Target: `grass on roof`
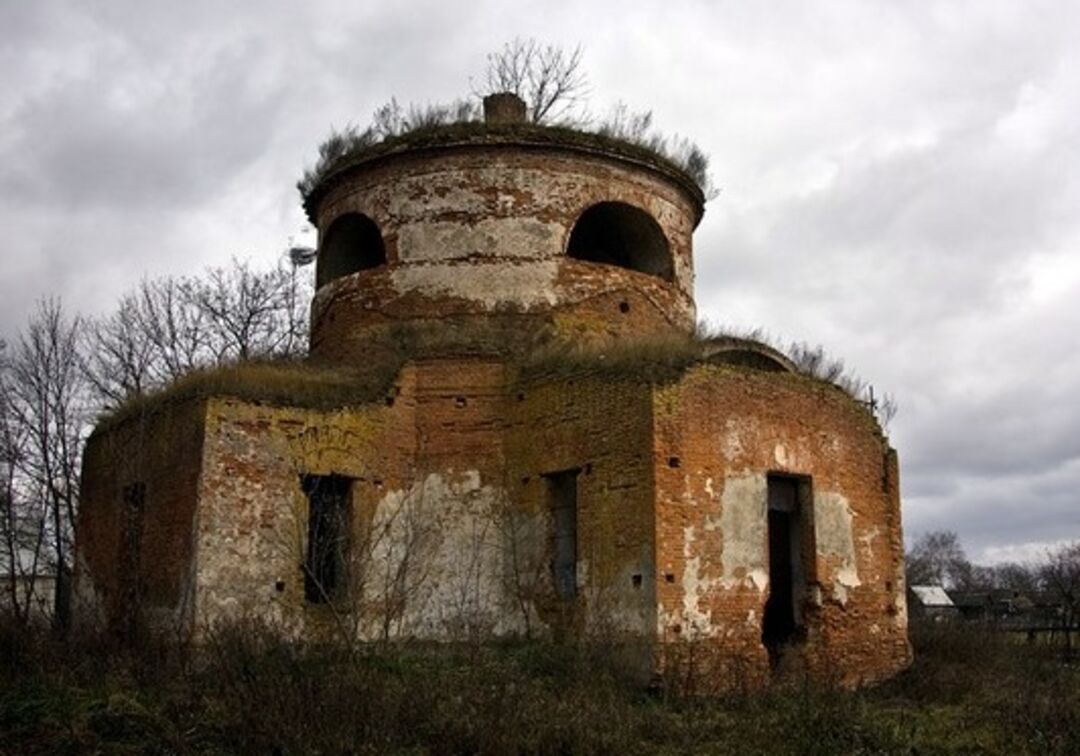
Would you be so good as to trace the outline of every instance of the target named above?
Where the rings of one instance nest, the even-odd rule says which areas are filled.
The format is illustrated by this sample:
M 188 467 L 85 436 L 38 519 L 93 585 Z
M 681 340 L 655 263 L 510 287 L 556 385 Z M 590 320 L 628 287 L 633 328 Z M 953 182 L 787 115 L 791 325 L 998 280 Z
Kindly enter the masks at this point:
M 99 432 L 121 424 L 141 415 L 152 414 L 165 407 L 189 400 L 220 396 L 231 397 L 255 403 L 329 410 L 374 401 L 388 392 L 401 366 L 388 360 L 363 370 L 350 370 L 321 366 L 313 363 L 296 361 L 273 361 L 238 363 L 198 369 L 157 390 L 130 398 L 121 405 L 101 417 L 97 428 Z
M 475 141 L 481 144 L 515 140 L 556 145 L 571 145 L 608 152 L 653 165 L 684 177 L 689 187 L 697 187 L 702 203 L 715 193 L 708 172 L 708 158 L 700 149 L 685 139 L 668 140 L 658 137 L 636 140 L 631 135 L 603 129 L 591 130 L 573 125 L 503 124 L 487 124 L 481 121 L 466 121 L 429 123 L 401 132 L 381 137 L 370 129 L 362 131 L 354 127 L 332 132 L 320 146 L 317 163 L 306 171 L 297 185 L 309 215 L 313 217 L 319 200 L 329 179 L 355 165 L 385 155 L 408 150 Z
M 511 363 L 522 381 L 530 382 L 586 375 L 660 385 L 676 381 L 695 365 L 717 362 L 747 369 L 782 369 L 766 357 L 755 362 L 756 353 L 787 352 L 795 373 L 837 388 L 861 402 L 866 383 L 848 372 L 841 361 L 828 357 L 821 349 L 795 343 L 788 351 L 769 345 L 758 331 L 742 333 L 697 331 L 691 334 L 675 334 L 608 343 L 570 342 L 528 318 L 508 316 L 502 318 L 454 319 L 393 325 L 368 331 L 363 363 L 352 367 L 329 366 L 310 361 L 266 361 L 239 363 L 199 369 L 157 390 L 131 398 L 99 419 L 99 431 L 183 401 L 214 396 L 227 396 L 255 403 L 329 410 L 384 400 L 405 363 L 418 359 L 454 357 L 495 357 Z M 727 349 L 715 354 L 718 345 Z

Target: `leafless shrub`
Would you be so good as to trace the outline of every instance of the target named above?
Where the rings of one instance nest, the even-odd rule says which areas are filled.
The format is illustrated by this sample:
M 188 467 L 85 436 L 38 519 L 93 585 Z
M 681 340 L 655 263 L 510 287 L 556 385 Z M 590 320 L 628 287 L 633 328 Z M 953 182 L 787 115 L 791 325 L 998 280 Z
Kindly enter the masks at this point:
M 526 640 L 534 637 L 535 608 L 541 600 L 550 598 L 553 591 L 549 581 L 544 580 L 545 574 L 550 568 L 537 535 L 546 532 L 548 524 L 542 514 L 522 510 L 508 499 L 501 499 L 494 514 L 494 525 L 501 541 L 505 589 L 520 617 L 522 631 Z
M 80 349 L 82 370 L 97 400 L 110 410 L 126 401 L 144 395 L 197 370 L 239 361 L 300 357 L 306 347 L 307 305 L 310 295 L 310 277 L 288 264 L 262 270 L 234 258 L 229 266 L 208 269 L 202 277 L 164 278 L 142 281 L 134 292 L 124 295 L 113 313 L 85 322 Z
M 624 102 L 618 102 L 612 109 L 607 118 L 600 122 L 596 129 L 598 134 L 639 144 L 650 144 L 649 140 L 653 138 L 653 116 L 651 111 L 637 112 L 632 112 Z
M 544 45 L 533 39 L 515 38 L 500 50 L 488 55 L 488 67 L 486 75 L 486 86 L 480 94 L 513 93 L 526 101 L 530 121 L 538 124 L 561 122 L 577 123 L 581 119 L 574 114 L 588 91 L 587 79 L 581 69 L 583 51 L 580 45 L 569 51 L 554 45 Z
M 568 51 L 554 45 L 544 45 L 534 39 L 516 38 L 488 56 L 488 65 L 483 86 L 472 91 L 476 98 L 498 93 L 514 93 L 526 103 L 528 121 L 535 125 L 552 127 L 565 138 L 595 135 L 632 145 L 673 164 L 685 172 L 699 185 L 708 200 L 717 195 L 708 172 L 708 157 L 695 143 L 681 137 L 668 138 L 652 129 L 652 112 L 633 113 L 622 102 L 615 106 L 608 117 L 594 127 L 583 108 L 588 91 L 587 79 L 581 69 L 583 52 L 580 46 Z M 476 123 L 481 115 L 477 99 L 457 100 L 448 104 L 409 105 L 406 109 L 394 98 L 373 113 L 370 126 L 362 130 L 355 126 L 333 131 L 321 146 L 316 164 L 305 171 L 297 186 L 303 196 L 308 197 L 335 168 L 350 156 L 359 156 L 383 143 L 424 133 L 436 128 Z

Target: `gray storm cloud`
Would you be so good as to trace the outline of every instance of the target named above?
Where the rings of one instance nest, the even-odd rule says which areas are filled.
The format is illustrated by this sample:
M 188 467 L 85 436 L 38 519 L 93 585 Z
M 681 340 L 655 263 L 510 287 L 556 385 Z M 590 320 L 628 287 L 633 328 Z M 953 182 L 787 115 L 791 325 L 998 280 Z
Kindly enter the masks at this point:
M 329 127 L 364 121 L 388 97 L 421 102 L 467 96 L 490 51 L 518 34 L 584 48 L 595 114 L 620 99 L 636 110 L 652 109 L 661 129 L 693 138 L 712 158 L 712 173 L 720 189 L 695 237 L 699 314 L 717 323 L 762 328 L 778 339 L 820 343 L 901 404 L 890 431 L 902 457 L 906 532 L 955 528 L 977 559 L 1033 553 L 1044 543 L 1080 537 L 1080 336 L 1080 178 L 1080 60 L 1075 49 L 1080 7 L 1063 2 L 544 3 L 519 9 L 495 2 L 452 8 L 447 3 L 121 2 L 42 2 L 0 4 L 0 227 L 3 231 L 0 319 L 9 338 L 41 295 L 58 294 L 73 309 L 98 313 L 145 274 L 190 273 L 237 255 L 271 262 L 305 223 L 293 185 Z

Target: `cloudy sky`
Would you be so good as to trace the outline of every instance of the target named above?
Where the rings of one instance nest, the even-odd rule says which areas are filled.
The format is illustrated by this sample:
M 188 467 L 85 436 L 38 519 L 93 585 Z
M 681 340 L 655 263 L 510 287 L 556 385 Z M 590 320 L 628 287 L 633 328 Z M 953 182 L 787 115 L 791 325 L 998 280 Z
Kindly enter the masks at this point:
M 906 533 L 955 528 L 975 560 L 992 561 L 1037 555 L 1045 544 L 1080 537 L 1080 55 L 1080 7 L 1074 2 L 919 1 L 661 2 L 300 2 L 2 0 L 0 9 L 0 335 L 12 337 L 39 296 L 59 295 L 71 310 L 100 313 L 143 275 L 190 273 L 239 255 L 270 265 L 292 240 L 312 243 L 293 185 L 332 124 L 362 123 L 386 100 L 429 102 L 461 97 L 484 71 L 486 54 L 517 35 L 584 49 L 593 111 L 602 113 L 616 101 L 653 113 L 662 130 L 691 137 L 710 155 L 719 197 L 711 202 L 695 237 L 699 314 L 716 324 L 763 328 L 775 338 L 821 344 L 900 404 L 889 431 L 901 454 Z

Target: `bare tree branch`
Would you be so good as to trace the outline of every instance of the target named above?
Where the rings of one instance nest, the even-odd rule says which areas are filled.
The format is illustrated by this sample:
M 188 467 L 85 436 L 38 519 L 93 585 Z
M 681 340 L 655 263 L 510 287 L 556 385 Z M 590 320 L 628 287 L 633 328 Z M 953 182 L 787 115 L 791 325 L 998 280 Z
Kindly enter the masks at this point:
M 515 38 L 499 51 L 489 54 L 485 88 L 481 95 L 509 92 L 521 97 L 527 104 L 530 120 L 534 123 L 550 123 L 566 120 L 575 121 L 574 112 L 587 95 L 587 79 L 581 68 L 583 51 L 580 45 L 568 52 L 554 45 L 542 45 L 532 38 L 527 39 Z
M 49 515 L 40 532 L 47 530 L 52 552 L 51 565 L 55 571 L 54 621 L 60 629 L 67 626 L 73 529 L 78 502 L 78 487 L 82 440 L 86 426 L 87 408 L 84 378 L 78 350 L 82 321 L 68 318 L 57 300 L 47 300 L 39 303 L 10 360 L 6 397 L 7 411 L 24 439 L 16 465 L 27 489 L 29 501 L 39 501 Z

